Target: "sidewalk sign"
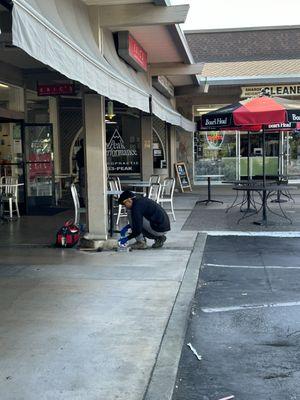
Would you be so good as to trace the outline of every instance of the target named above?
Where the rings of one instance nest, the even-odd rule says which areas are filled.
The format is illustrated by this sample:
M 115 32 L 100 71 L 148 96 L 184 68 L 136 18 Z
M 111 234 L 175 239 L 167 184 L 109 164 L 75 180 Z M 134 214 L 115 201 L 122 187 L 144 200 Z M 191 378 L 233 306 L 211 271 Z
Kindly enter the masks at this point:
M 177 177 L 181 188 L 181 190 L 183 193 L 185 189 L 189 189 L 191 192 L 192 190 L 186 166 L 184 162 L 178 162 L 174 164 L 176 172 Z

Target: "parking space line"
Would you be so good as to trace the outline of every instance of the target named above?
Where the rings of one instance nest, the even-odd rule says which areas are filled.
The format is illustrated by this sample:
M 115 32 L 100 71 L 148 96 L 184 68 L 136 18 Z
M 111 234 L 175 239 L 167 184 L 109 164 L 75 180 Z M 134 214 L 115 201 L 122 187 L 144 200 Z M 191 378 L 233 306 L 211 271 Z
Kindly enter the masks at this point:
M 202 311 L 206 313 L 217 313 L 222 312 L 239 311 L 247 309 L 259 309 L 266 308 L 285 307 L 300 306 L 300 301 L 296 301 L 296 302 L 273 303 L 267 304 L 248 304 L 237 306 L 222 307 L 212 308 L 207 307 L 201 308 Z
M 300 269 L 300 265 L 298 266 L 281 266 L 277 265 L 263 266 L 256 266 L 238 265 L 218 264 L 208 263 L 204 263 L 203 265 L 208 267 L 227 268 L 231 268 L 250 269 L 265 269 L 263 268 L 270 269 Z

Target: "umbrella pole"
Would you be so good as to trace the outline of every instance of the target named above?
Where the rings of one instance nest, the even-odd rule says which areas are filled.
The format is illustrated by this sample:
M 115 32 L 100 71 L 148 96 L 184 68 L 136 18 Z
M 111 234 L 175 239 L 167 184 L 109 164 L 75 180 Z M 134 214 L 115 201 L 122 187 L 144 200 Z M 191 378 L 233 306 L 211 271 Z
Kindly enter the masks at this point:
M 266 203 L 267 201 L 266 194 L 266 180 L 265 161 L 265 150 L 266 152 L 265 145 L 265 131 L 263 127 L 262 137 L 263 141 L 263 193 L 262 191 L 263 196 L 262 200 L 263 212 L 263 224 L 267 224 Z
M 262 134 L 262 138 L 263 144 L 262 142 L 263 150 L 263 184 L 265 187 L 266 183 L 266 179 L 265 162 L 265 132 L 264 128 Z
M 250 131 L 248 131 L 248 143 L 247 160 L 247 168 L 248 182 L 250 179 Z M 248 189 L 247 194 L 247 211 L 250 211 L 250 205 L 251 201 L 250 196 L 250 192 Z
M 250 178 L 250 143 L 251 145 L 250 140 L 250 131 L 248 131 L 248 145 L 247 160 L 247 169 L 248 181 Z

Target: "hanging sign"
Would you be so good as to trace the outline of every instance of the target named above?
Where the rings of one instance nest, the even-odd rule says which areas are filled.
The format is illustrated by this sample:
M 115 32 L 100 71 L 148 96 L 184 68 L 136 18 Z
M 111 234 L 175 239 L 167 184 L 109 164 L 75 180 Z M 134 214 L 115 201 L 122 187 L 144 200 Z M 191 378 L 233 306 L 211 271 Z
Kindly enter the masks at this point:
M 281 97 L 288 96 L 300 96 L 300 85 L 277 85 L 275 86 L 263 86 L 245 87 L 241 87 L 242 92 L 241 94 L 241 98 L 244 98 L 257 97 L 263 90 L 271 96 L 277 96 Z
M 67 83 L 67 84 L 46 85 L 42 84 L 37 84 L 37 92 L 38 96 L 44 96 L 65 95 L 74 95 L 75 93 L 75 88 L 74 84 Z
M 165 96 L 165 97 L 170 98 L 174 97 L 174 87 L 172 84 L 166 77 L 162 76 L 156 76 L 152 77 L 152 85 L 161 93 Z
M 122 58 L 137 71 L 146 72 L 148 67 L 147 53 L 142 47 L 128 31 L 117 32 L 117 51 L 120 57 Z

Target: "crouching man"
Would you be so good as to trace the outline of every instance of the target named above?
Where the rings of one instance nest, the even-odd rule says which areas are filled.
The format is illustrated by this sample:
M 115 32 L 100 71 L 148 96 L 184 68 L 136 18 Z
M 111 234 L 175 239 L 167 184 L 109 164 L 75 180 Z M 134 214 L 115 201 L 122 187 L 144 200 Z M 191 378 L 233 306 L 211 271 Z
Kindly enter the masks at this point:
M 129 239 L 136 238 L 136 243 L 130 246 L 133 249 L 147 249 L 147 244 L 145 238 L 154 239 L 154 242 L 152 248 L 161 248 L 166 240 L 166 232 L 170 230 L 170 223 L 169 218 L 165 210 L 157 203 L 152 200 L 145 197 L 136 197 L 131 191 L 124 191 L 119 197 L 118 202 L 126 207 L 130 224 L 124 227 L 121 231 L 121 236 L 124 236 L 120 239 L 120 243 L 125 244 Z M 131 233 L 127 236 L 125 236 L 129 228 L 131 228 Z

